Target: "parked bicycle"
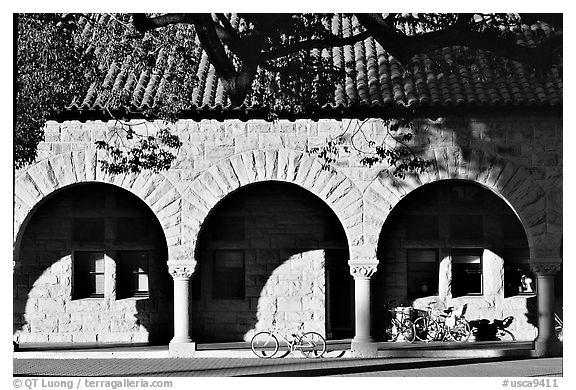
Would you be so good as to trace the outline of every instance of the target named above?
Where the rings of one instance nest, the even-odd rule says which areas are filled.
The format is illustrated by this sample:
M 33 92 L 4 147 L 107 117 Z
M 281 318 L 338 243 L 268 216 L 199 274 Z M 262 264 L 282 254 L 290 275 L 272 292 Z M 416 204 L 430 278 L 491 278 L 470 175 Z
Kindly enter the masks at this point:
M 390 324 L 388 324 L 385 330 L 385 334 L 387 341 L 391 341 L 394 342 L 400 340 L 404 340 L 411 343 L 415 341 L 415 330 L 414 325 L 408 313 L 409 307 L 399 306 L 401 307 L 392 307 L 391 302 L 384 306 L 391 315 Z
M 274 320 L 271 329 L 259 332 L 254 335 L 251 341 L 251 348 L 254 354 L 260 358 L 273 358 L 281 349 L 285 352 L 279 357 L 284 357 L 296 350 L 300 351 L 306 358 L 319 358 L 323 356 L 326 351 L 326 341 L 324 337 L 318 333 L 313 331 L 303 332 L 304 323 L 301 323 L 296 332 L 289 335 L 278 329 L 276 325 L 276 320 Z
M 493 323 L 496 329 L 496 339 L 502 341 L 515 341 L 515 336 L 507 329 L 513 321 L 514 317 L 512 316 L 507 316 L 504 320 L 494 319 Z
M 433 341 L 437 339 L 440 333 L 439 325 L 435 320 L 432 313 L 433 311 L 432 305 L 436 304 L 436 301 L 429 302 L 426 311 L 420 311 L 420 315 L 414 320 L 415 332 L 415 336 L 419 341 L 423 341 L 428 342 Z
M 434 315 L 432 306 L 438 302 L 433 301 L 428 304 L 426 312 L 414 321 L 415 330 L 415 334 L 418 339 L 422 341 L 435 341 L 433 340 L 464 342 L 468 340 L 471 334 L 471 329 L 469 324 L 465 317 L 465 312 L 467 307 L 467 303 L 455 310 L 454 307 L 450 307 L 437 315 Z

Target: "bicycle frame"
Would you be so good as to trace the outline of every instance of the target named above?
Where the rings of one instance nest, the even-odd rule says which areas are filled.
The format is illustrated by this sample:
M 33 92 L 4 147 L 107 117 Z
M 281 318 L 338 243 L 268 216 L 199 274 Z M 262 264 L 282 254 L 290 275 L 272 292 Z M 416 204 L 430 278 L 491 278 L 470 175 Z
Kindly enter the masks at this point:
M 270 358 L 276 355 L 278 351 L 282 350 L 282 357 L 286 356 L 295 350 L 299 350 L 304 356 L 313 358 L 322 357 L 326 350 L 326 342 L 323 336 L 313 331 L 303 332 L 304 323 L 301 323 L 297 330 L 290 335 L 276 327 L 276 321 L 274 320 L 271 327 L 267 330 L 256 333 L 253 337 L 251 343 L 251 347 L 253 351 L 258 357 L 265 358 Z
M 430 303 L 429 301 L 425 314 L 419 317 L 424 319 L 425 329 L 420 330 L 422 331 L 428 332 L 428 323 L 436 324 L 433 327 L 437 333 L 436 334 L 432 333 L 432 339 L 429 339 L 427 335 L 425 340 L 419 337 L 420 340 L 427 341 L 437 340 L 444 341 L 454 340 L 455 341 L 466 341 L 470 335 L 470 327 L 464 315 L 466 309 L 465 305 L 460 308 L 461 314 L 457 314 L 458 310 L 450 308 L 437 315 L 434 315 L 432 305 L 438 303 L 434 301 Z M 421 323 L 418 318 L 415 323 Z

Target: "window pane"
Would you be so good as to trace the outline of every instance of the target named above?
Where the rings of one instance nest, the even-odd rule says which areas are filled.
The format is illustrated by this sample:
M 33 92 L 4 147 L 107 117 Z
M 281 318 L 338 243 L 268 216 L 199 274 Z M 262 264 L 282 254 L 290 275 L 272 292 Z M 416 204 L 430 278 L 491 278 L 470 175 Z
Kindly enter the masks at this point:
M 138 280 L 137 278 L 138 282 L 137 290 L 141 292 L 146 291 L 148 291 L 148 275 L 146 274 L 139 274 L 138 276 L 137 274 Z
M 459 296 L 473 294 L 482 294 L 482 257 L 483 249 L 452 249 L 452 296 Z
M 149 289 L 148 278 L 148 251 L 120 251 L 117 255 L 117 277 L 116 281 L 117 291 L 118 298 L 125 298 L 148 293 Z
M 105 284 L 104 279 L 104 252 L 100 251 L 76 251 L 74 254 L 73 275 L 74 281 L 74 299 L 85 298 L 93 296 L 102 296 L 104 293 L 104 288 Z
M 507 297 L 522 294 L 534 294 L 536 291 L 535 277 L 530 268 L 529 261 L 529 252 L 527 248 L 519 248 L 515 249 L 508 249 L 504 251 L 504 266 L 505 296 Z
M 104 274 L 93 274 L 94 286 L 94 293 L 97 294 L 104 294 Z

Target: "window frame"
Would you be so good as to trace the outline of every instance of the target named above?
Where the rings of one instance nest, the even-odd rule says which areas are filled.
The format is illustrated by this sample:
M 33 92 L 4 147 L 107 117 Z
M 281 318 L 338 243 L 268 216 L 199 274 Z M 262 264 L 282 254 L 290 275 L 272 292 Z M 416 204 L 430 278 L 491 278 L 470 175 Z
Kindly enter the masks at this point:
M 538 289 L 536 276 L 530 268 L 530 257 L 528 248 L 507 248 L 503 250 L 502 256 L 504 271 L 504 281 L 505 297 L 511 297 L 516 296 L 531 297 L 537 295 Z M 510 288 L 508 288 L 508 282 L 507 277 L 508 276 L 515 271 L 521 271 L 527 275 L 525 276 L 531 277 L 533 290 L 531 291 L 516 291 L 512 292 Z M 522 252 L 522 251 L 526 252 L 519 256 L 509 255 L 513 252 Z M 520 257 L 523 257 L 527 259 L 525 262 L 516 260 Z M 527 270 L 520 269 L 522 268 L 527 268 Z M 515 282 L 514 285 L 518 285 Z
M 116 250 L 114 256 L 116 267 L 115 283 L 116 289 L 116 295 L 117 299 L 138 298 L 146 298 L 150 296 L 150 250 L 128 249 L 126 250 Z M 139 253 L 147 255 L 145 260 L 146 266 L 144 271 L 140 272 L 141 271 L 133 272 L 135 271 L 126 272 L 125 276 L 123 277 L 124 272 L 121 272 L 122 266 L 122 259 L 121 258 L 123 253 Z M 136 286 L 139 286 L 139 276 L 143 274 L 147 276 L 147 289 L 144 291 L 138 290 L 134 290 L 123 288 L 123 283 L 126 279 L 124 278 L 136 278 Z
M 106 259 L 107 255 L 105 250 L 101 248 L 84 248 L 80 249 L 72 249 L 72 285 L 71 298 L 72 300 L 91 299 L 103 299 L 106 295 L 106 277 L 107 273 L 106 266 Z M 86 253 L 89 252 L 97 252 L 102 254 L 103 268 L 103 272 L 78 272 L 76 262 L 78 253 Z M 79 283 L 78 279 L 79 275 L 102 275 L 104 279 L 102 293 L 91 292 L 89 295 L 79 295 L 77 286 Z M 85 277 L 82 282 L 83 285 L 89 280 Z
M 485 247 L 451 247 L 450 250 L 451 272 L 452 281 L 451 286 L 451 293 L 452 297 L 467 297 L 484 296 L 484 256 Z M 455 265 L 459 264 L 455 262 L 455 252 L 458 251 L 471 251 L 469 252 L 476 251 L 480 252 L 479 259 L 479 270 L 480 280 L 479 284 L 480 286 L 480 292 L 468 292 L 456 295 L 454 289 L 456 276 L 454 270 L 455 272 Z M 460 263 L 461 264 L 468 264 L 466 263 Z

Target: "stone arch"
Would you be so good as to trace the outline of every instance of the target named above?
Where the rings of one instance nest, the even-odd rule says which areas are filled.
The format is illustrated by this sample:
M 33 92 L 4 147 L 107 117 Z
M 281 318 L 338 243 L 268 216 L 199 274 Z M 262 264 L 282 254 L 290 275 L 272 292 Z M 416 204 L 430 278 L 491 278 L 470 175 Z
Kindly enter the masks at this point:
M 83 150 L 64 153 L 46 159 L 32 165 L 18 175 L 15 180 L 14 201 L 14 245 L 17 257 L 19 242 L 27 223 L 42 202 L 58 191 L 72 185 L 81 183 L 96 182 L 106 183 L 120 187 L 139 197 L 152 210 L 162 227 L 168 247 L 168 258 L 172 260 L 185 259 L 192 252 L 182 244 L 180 224 L 182 209 L 182 201 L 180 191 L 163 175 L 146 171 L 135 174 L 128 174 L 108 175 L 101 170 L 98 163 L 98 153 L 96 149 Z
M 215 164 L 197 176 L 184 192 L 183 211 L 183 226 L 182 239 L 187 247 L 196 247 L 196 243 L 201 227 L 211 211 L 221 199 L 236 190 L 250 184 L 266 181 L 281 181 L 295 184 L 309 191 L 324 201 L 336 215 L 344 228 L 350 246 L 360 246 L 363 240 L 362 223 L 363 202 L 361 193 L 349 178 L 335 169 L 324 169 L 318 159 L 304 152 L 287 149 L 275 149 L 271 150 L 253 150 L 234 155 Z
M 377 245 L 380 232 L 389 213 L 408 193 L 425 184 L 447 179 L 460 179 L 475 182 L 490 190 L 504 200 L 518 216 L 526 232 L 532 258 L 542 257 L 539 253 L 555 232 L 550 230 L 547 223 L 548 198 L 546 193 L 528 169 L 502 157 L 485 151 L 472 150 L 455 147 L 439 147 L 431 150 L 432 165 L 422 173 L 407 175 L 405 179 L 399 179 L 381 172 L 364 191 L 365 209 L 365 241 L 373 245 Z

